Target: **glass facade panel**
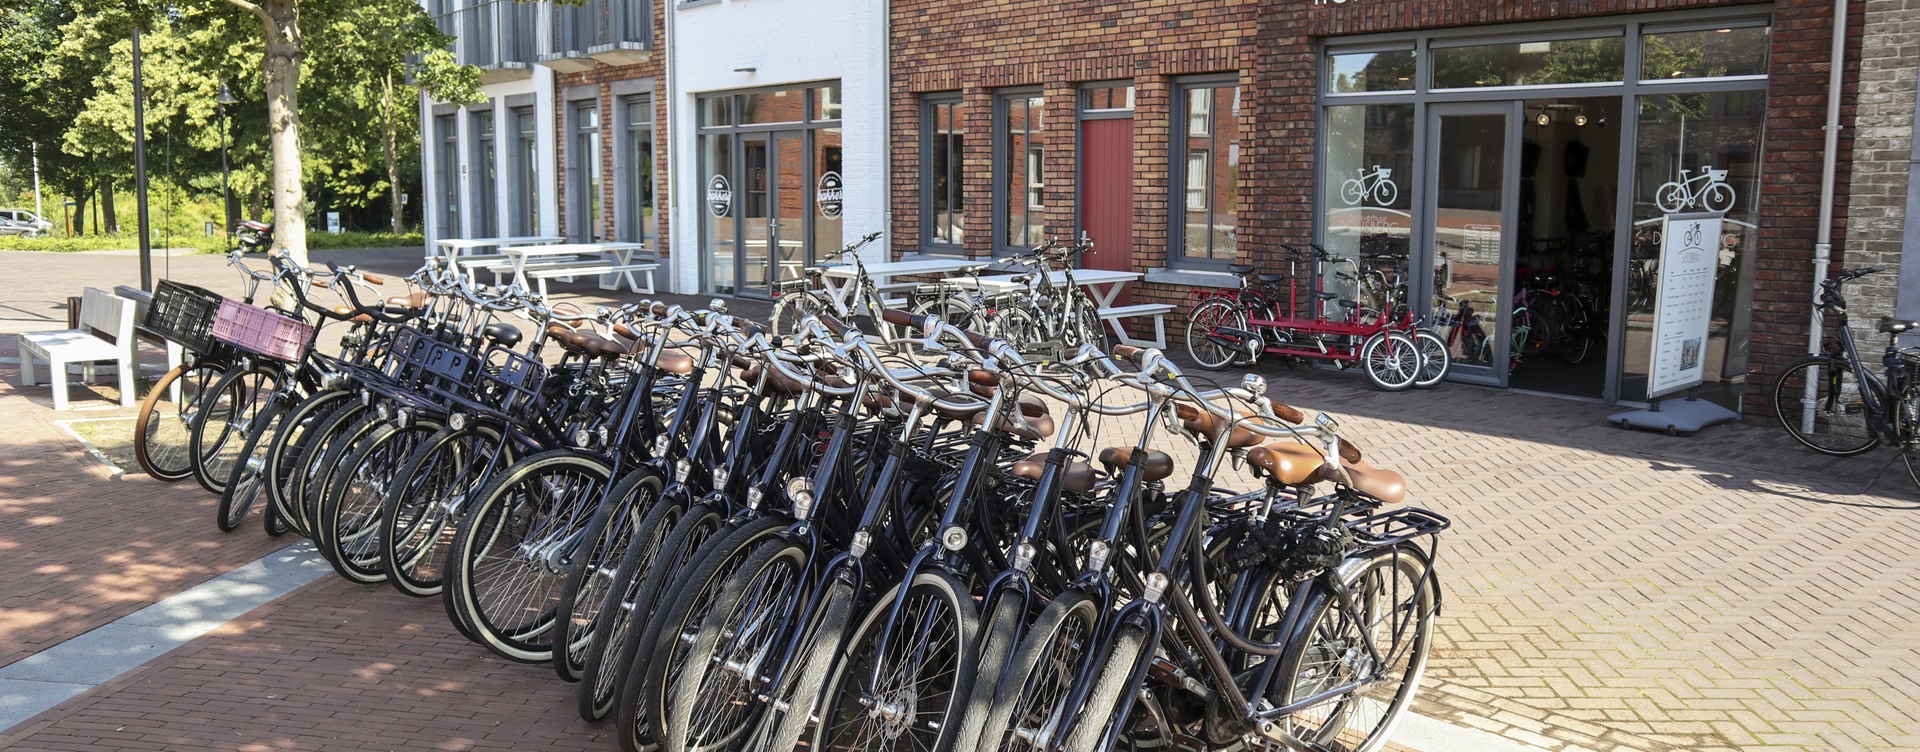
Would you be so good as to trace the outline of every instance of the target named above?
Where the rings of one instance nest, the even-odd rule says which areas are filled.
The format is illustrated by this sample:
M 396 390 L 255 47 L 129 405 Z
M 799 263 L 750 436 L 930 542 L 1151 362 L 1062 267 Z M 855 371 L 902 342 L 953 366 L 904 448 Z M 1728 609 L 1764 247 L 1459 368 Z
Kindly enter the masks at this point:
M 1322 160 L 1324 176 L 1320 193 L 1324 232 L 1322 245 L 1336 257 L 1358 261 L 1364 256 L 1409 253 L 1412 234 L 1414 203 L 1413 177 L 1415 126 L 1414 104 L 1337 105 L 1326 108 Z M 1328 278 L 1328 289 L 1348 296 L 1358 293 L 1353 279 Z
M 965 138 L 962 103 L 956 101 L 929 101 L 924 111 L 923 156 L 927 169 L 927 184 L 922 186 L 927 199 L 928 214 L 924 219 L 927 244 L 957 246 L 962 244 L 965 200 L 962 175 L 962 159 Z
M 541 233 L 539 210 L 539 182 L 537 126 L 534 108 L 514 108 L 512 114 L 516 137 L 513 185 L 510 193 L 513 197 L 513 233 L 524 236 L 535 236 Z
M 1182 125 L 1175 140 L 1173 166 L 1174 205 L 1182 207 L 1172 239 L 1177 253 L 1185 259 L 1226 263 L 1235 259 L 1237 214 L 1240 99 L 1237 84 L 1199 84 L 1178 87 L 1178 108 L 1176 122 Z
M 732 157 L 734 135 L 723 133 L 701 135 L 701 185 L 703 230 L 709 253 L 708 286 L 717 293 L 732 294 L 737 290 L 736 254 L 738 250 L 733 184 L 735 178 Z
M 805 119 L 806 97 L 802 90 L 779 90 L 740 95 L 740 125 L 800 122 Z
M 1416 61 L 1413 49 L 1387 51 L 1329 54 L 1328 59 L 1327 90 L 1333 93 L 1350 93 L 1413 90 Z
M 1620 35 L 1605 37 L 1463 46 L 1435 47 L 1432 51 L 1433 87 L 1437 89 L 1612 82 L 1623 81 L 1625 41 Z
M 1045 135 L 1042 122 L 1044 99 L 1038 96 L 1016 95 L 1001 98 L 998 124 L 1003 146 L 995 168 L 1002 181 L 996 188 L 996 202 L 1003 208 L 1003 224 L 999 250 L 1008 251 L 1023 250 L 1040 245 L 1044 239 L 1044 196 L 1042 178 Z
M 1135 103 L 1135 87 L 1129 84 L 1099 84 L 1083 87 L 1081 94 L 1081 110 L 1087 112 L 1122 110 L 1133 110 Z
M 497 188 L 497 173 L 496 142 L 492 110 L 472 113 L 472 125 L 476 134 L 475 145 L 476 149 L 473 186 L 473 233 L 480 237 L 495 237 L 498 231 L 496 192 Z
M 829 254 L 836 253 L 843 244 L 844 178 L 843 163 L 843 130 L 837 127 L 813 130 L 816 201 L 813 220 L 813 257 L 824 260 Z
M 1689 78 L 1766 75 L 1770 46 L 1770 28 L 1764 25 L 1701 30 L 1645 34 L 1643 40 L 1641 79 L 1649 81 Z
M 626 175 L 624 220 L 620 239 L 629 242 L 642 242 L 658 252 L 655 198 L 653 103 L 651 96 L 635 96 L 625 100 Z
M 1706 371 L 1702 395 L 1733 406 L 1735 386 L 1745 381 L 1747 336 L 1753 292 L 1761 154 L 1764 111 L 1751 103 L 1755 92 L 1644 96 L 1639 99 L 1632 215 L 1634 219 L 1627 281 L 1626 357 L 1622 365 L 1622 399 L 1645 399 L 1654 305 L 1658 298 L 1661 219 L 1668 214 L 1702 211 L 1724 212 L 1719 265 L 1714 282 L 1711 325 L 1705 349 Z
M 440 197 L 439 238 L 456 238 L 463 237 L 460 221 L 459 145 L 456 119 L 453 114 L 435 116 L 435 130 L 438 135 L 438 152 L 436 160 L 436 170 L 441 188 Z
M 839 83 L 835 83 L 813 89 L 814 108 L 810 118 L 814 120 L 838 120 L 842 118 L 843 106 L 841 89 Z
M 573 122 L 574 128 L 570 160 L 573 177 L 571 192 L 570 237 L 583 242 L 601 242 L 605 236 L 601 200 L 601 178 L 600 173 L 601 135 L 598 105 L 575 106 Z

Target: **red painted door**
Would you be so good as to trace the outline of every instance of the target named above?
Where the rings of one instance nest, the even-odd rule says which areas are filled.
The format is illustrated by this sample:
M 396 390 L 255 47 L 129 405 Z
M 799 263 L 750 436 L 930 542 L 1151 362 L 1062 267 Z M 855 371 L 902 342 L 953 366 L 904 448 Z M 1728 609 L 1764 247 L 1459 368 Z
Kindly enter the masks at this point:
M 1082 122 L 1081 153 L 1081 227 L 1094 243 L 1094 250 L 1083 258 L 1084 268 L 1124 271 L 1132 271 L 1133 225 L 1132 187 L 1133 173 L 1133 148 L 1131 119 L 1089 119 Z M 1122 292 L 1115 305 L 1129 305 L 1130 292 Z

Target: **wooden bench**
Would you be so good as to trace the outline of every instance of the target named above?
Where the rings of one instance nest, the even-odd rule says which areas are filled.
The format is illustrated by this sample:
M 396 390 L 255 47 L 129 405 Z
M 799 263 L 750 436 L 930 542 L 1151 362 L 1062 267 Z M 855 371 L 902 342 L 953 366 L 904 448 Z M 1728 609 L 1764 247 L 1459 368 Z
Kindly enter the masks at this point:
M 1120 343 L 1132 346 L 1166 349 L 1166 338 L 1164 317 L 1175 310 L 1176 306 L 1169 304 L 1138 304 L 1096 309 L 1096 315 L 1111 327 Z M 1147 316 L 1153 318 L 1155 334 L 1153 340 L 1142 340 L 1132 337 L 1124 323 L 1124 319 Z
M 529 265 L 526 270 L 526 276 L 537 283 L 538 291 L 543 297 L 547 295 L 547 279 L 562 278 L 570 281 L 578 276 L 598 276 L 612 274 L 622 275 L 635 287 L 640 287 L 632 275 L 644 274 L 646 278 L 643 293 L 654 294 L 654 272 L 660 265 L 655 262 L 621 265 L 611 260 L 591 260 L 553 264 Z M 614 289 L 618 289 L 618 280 Z

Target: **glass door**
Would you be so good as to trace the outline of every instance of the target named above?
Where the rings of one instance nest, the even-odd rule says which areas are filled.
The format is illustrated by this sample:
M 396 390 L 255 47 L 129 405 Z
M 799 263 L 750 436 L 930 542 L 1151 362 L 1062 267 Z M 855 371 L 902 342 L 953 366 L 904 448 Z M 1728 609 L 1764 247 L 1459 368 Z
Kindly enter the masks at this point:
M 738 272 L 737 294 L 758 297 L 770 297 L 768 270 L 771 264 L 770 244 L 774 241 L 772 161 L 770 157 L 770 136 L 766 134 L 748 134 L 741 137 L 742 154 L 740 182 L 741 222 L 736 268 Z
M 1525 351 L 1528 328 L 1515 312 L 1513 282 L 1514 264 L 1512 222 L 1515 212 L 1513 137 L 1515 102 L 1491 104 L 1435 104 L 1427 107 L 1427 250 L 1436 267 L 1434 317 L 1453 354 L 1455 374 L 1462 380 L 1505 386 L 1516 355 Z
M 774 281 L 800 278 L 810 259 L 809 226 L 809 174 L 804 131 L 775 131 L 742 134 L 740 138 L 740 225 L 735 260 L 737 295 L 761 298 L 771 297 Z
M 769 278 L 777 282 L 801 278 L 809 256 L 807 224 L 809 220 L 809 172 L 806 165 L 807 155 L 802 132 L 790 131 L 773 133 L 770 156 L 774 179 L 771 212 L 773 263 Z

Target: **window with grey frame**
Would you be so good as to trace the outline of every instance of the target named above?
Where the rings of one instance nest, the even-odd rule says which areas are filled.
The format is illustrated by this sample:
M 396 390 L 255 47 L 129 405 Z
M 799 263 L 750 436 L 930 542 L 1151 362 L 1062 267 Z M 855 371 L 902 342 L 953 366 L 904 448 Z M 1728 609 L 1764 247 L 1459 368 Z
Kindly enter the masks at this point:
M 1169 168 L 1170 265 L 1214 267 L 1232 263 L 1236 255 L 1238 167 L 1240 157 L 1241 103 L 1238 77 L 1213 77 L 1176 80 Z
M 623 135 L 625 144 L 622 150 L 625 161 L 624 205 L 620 240 L 646 243 L 651 250 L 658 251 L 658 228 L 655 199 L 655 170 L 653 100 L 651 95 L 641 94 L 627 97 L 621 101 L 625 109 Z
M 460 188 L 459 183 L 459 144 L 456 118 L 452 113 L 435 116 L 435 129 L 439 146 L 436 158 L 436 178 L 439 185 L 440 214 L 439 219 L 439 237 L 446 238 L 462 237 L 459 219 Z
M 1045 234 L 1043 165 L 1045 136 L 1043 126 L 1044 99 L 1036 89 L 1000 93 L 995 99 L 994 128 L 995 151 L 993 168 L 994 254 L 1005 255 L 1021 252 L 1041 244 Z
M 922 108 L 922 239 L 923 249 L 929 252 L 959 253 L 963 240 L 965 201 L 962 161 L 965 137 L 963 121 L 964 107 L 957 95 L 925 97 Z
M 540 235 L 539 196 L 539 168 L 536 111 L 531 107 L 518 107 L 510 111 L 515 132 L 514 163 L 509 194 L 513 197 L 512 232 L 522 236 Z
M 600 173 L 601 135 L 599 106 L 595 100 L 573 102 L 569 108 L 571 137 L 568 143 L 569 183 L 569 200 L 568 237 L 579 242 L 601 242 L 604 238 Z
M 497 188 L 497 158 L 494 122 L 494 113 L 491 109 L 472 112 L 471 122 L 475 135 L 475 155 L 472 186 L 473 225 L 472 232 L 479 237 L 494 237 L 498 231 L 496 194 Z

